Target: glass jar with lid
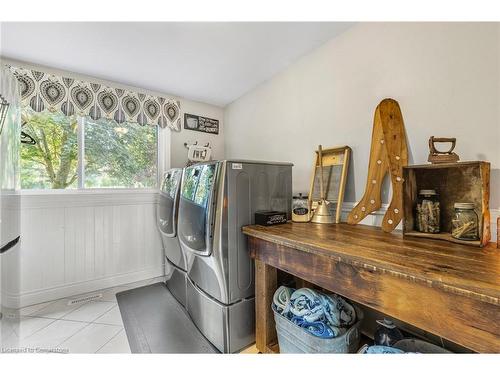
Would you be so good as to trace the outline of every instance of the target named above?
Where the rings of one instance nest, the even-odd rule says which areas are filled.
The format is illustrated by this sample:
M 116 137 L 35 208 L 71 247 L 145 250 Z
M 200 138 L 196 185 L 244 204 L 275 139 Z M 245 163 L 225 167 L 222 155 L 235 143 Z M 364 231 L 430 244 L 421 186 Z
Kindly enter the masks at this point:
M 310 219 L 310 209 L 308 203 L 308 196 L 303 196 L 300 192 L 298 196 L 293 196 L 292 207 L 292 222 L 308 222 Z
M 424 189 L 419 191 L 416 207 L 415 214 L 416 227 L 418 231 L 425 233 L 440 233 L 440 204 L 438 195 L 434 189 Z
M 479 233 L 478 229 L 479 227 L 478 223 L 479 221 L 477 213 L 475 211 L 475 207 L 474 203 L 470 203 L 455 203 L 454 208 L 455 212 L 452 221 L 452 237 L 462 240 L 479 240 Z

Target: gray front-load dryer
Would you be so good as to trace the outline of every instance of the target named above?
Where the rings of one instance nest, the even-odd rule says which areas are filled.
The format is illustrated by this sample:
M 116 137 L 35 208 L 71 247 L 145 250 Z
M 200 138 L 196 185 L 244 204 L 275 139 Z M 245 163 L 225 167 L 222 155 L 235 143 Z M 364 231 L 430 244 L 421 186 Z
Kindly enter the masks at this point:
M 186 305 L 186 282 L 187 278 L 186 273 L 187 266 L 186 257 L 180 246 L 177 234 L 177 224 L 179 196 L 182 174 L 182 169 L 178 168 L 174 168 L 165 173 L 162 182 L 157 209 L 157 222 L 161 235 L 165 256 L 165 263 L 166 285 L 175 298 L 184 306 Z
M 180 194 L 178 231 L 181 247 L 186 253 L 188 275 L 187 290 L 187 310 L 200 331 L 222 352 L 236 352 L 254 342 L 255 315 L 254 294 L 254 264 L 248 253 L 246 238 L 241 231 L 242 226 L 254 223 L 254 215 L 257 210 L 277 210 L 286 212 L 290 218 L 292 189 L 292 164 L 264 162 L 226 160 L 199 164 L 185 168 Z

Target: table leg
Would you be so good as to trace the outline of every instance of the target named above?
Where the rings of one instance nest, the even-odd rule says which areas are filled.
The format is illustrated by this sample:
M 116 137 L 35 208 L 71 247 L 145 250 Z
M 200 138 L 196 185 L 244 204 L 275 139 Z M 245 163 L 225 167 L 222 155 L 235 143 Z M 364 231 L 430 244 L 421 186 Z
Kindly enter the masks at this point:
M 276 332 L 273 314 L 271 307 L 273 296 L 277 288 L 277 269 L 256 259 L 255 262 L 255 279 L 256 297 L 255 301 L 256 307 L 256 348 L 262 353 L 267 353 L 269 350 L 269 346 L 277 342 Z

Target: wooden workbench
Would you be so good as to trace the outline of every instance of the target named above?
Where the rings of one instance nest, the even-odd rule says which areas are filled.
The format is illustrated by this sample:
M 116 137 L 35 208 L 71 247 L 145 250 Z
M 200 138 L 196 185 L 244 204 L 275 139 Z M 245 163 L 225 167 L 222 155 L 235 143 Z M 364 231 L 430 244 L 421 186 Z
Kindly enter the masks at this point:
M 435 240 L 405 238 L 399 233 L 386 233 L 377 228 L 363 225 L 295 223 L 289 223 L 268 227 L 255 225 L 243 227 L 243 232 L 247 234 L 250 254 L 255 259 L 256 285 L 256 347 L 262 352 L 272 352 L 277 339 L 271 307 L 272 297 L 277 287 L 276 274 L 279 269 L 383 313 L 449 340 L 477 352 L 500 352 L 500 252 L 493 244 L 482 249 Z

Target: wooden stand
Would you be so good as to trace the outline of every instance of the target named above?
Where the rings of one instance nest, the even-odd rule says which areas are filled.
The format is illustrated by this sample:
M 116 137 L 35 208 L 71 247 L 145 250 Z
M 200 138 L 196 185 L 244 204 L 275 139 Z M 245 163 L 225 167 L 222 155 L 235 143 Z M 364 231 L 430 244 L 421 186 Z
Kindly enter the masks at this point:
M 464 162 L 440 164 L 407 166 L 403 168 L 404 183 L 403 188 L 403 201 L 404 213 L 403 232 L 405 236 L 411 236 L 437 239 L 474 246 L 486 246 L 491 239 L 490 224 L 489 199 L 490 163 L 479 161 L 474 162 Z M 416 230 L 415 216 L 414 212 L 418 194 L 420 189 L 435 189 L 439 195 L 441 218 L 441 233 L 421 233 Z M 454 205 L 458 202 L 474 202 L 479 219 L 479 241 L 467 241 L 456 239 L 451 236 L 452 218 L 454 214 Z
M 256 348 L 265 354 L 277 351 L 275 326 L 271 306 L 273 295 L 277 287 L 277 268 L 397 319 L 478 352 L 499 353 L 500 346 L 500 253 L 493 244 L 479 250 L 457 244 L 452 244 L 441 241 L 423 241 L 413 238 L 403 238 L 400 234 L 383 232 L 376 228 L 362 225 L 352 226 L 345 224 L 289 223 L 270 227 L 254 226 L 243 227 L 243 232 L 249 236 L 248 241 L 250 253 L 256 264 Z

